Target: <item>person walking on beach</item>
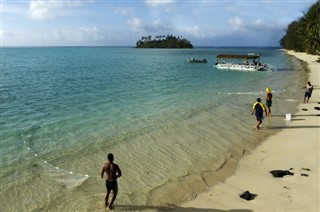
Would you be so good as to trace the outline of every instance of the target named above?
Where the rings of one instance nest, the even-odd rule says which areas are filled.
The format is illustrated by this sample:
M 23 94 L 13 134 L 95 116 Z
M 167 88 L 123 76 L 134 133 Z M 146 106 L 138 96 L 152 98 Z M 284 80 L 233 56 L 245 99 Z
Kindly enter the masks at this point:
M 261 102 L 261 99 L 259 98 L 257 98 L 257 101 L 253 104 L 252 111 L 252 116 L 255 112 L 256 120 L 257 120 L 256 124 L 256 128 L 259 130 L 262 123 L 263 116 L 263 112 L 265 112 L 266 116 L 267 114 L 265 107 Z
M 112 153 L 109 153 L 107 157 L 109 162 L 105 163 L 102 169 L 101 174 L 101 178 L 105 177 L 104 176 L 104 174 L 105 172 L 107 176 L 106 181 L 106 187 L 107 191 L 105 199 L 105 207 L 108 209 L 112 209 L 112 205 L 114 202 L 116 198 L 118 191 L 118 187 L 117 178 L 118 178 L 122 175 L 121 171 L 119 167 L 116 163 L 113 163 L 114 159 L 114 157 Z M 108 203 L 109 195 L 111 192 L 112 190 L 113 192 L 113 196 L 111 200 L 110 204 Z
M 309 100 L 311 96 L 313 89 L 313 85 L 308 81 L 307 85 L 305 85 L 307 86 L 303 88 L 307 88 L 306 89 L 304 97 L 304 103 L 308 103 Z
M 271 116 L 271 112 L 272 98 L 273 95 L 272 94 L 270 88 L 266 88 L 266 99 L 267 115 L 270 116 Z

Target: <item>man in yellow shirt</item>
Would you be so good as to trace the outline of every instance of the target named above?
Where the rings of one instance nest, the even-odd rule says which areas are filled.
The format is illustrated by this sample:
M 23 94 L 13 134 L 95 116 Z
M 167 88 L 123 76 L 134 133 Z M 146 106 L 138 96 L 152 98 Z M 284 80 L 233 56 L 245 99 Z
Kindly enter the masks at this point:
M 256 124 L 256 128 L 259 130 L 262 123 L 263 116 L 263 112 L 265 112 L 266 117 L 267 116 L 267 112 L 265 106 L 261 103 L 261 99 L 259 98 L 257 98 L 257 101 L 253 104 L 252 111 L 252 115 L 255 114 L 257 122 Z

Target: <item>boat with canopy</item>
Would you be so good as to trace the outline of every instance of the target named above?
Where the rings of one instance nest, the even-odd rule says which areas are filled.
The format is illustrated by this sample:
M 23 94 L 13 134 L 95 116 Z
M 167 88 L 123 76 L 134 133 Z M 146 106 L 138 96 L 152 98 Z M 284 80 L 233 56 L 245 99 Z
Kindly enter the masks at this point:
M 215 67 L 218 69 L 241 70 L 239 71 L 274 71 L 277 69 L 273 66 L 265 63 L 260 62 L 260 60 L 261 54 L 248 53 L 247 55 L 233 54 L 219 54 L 216 56 L 217 60 Z

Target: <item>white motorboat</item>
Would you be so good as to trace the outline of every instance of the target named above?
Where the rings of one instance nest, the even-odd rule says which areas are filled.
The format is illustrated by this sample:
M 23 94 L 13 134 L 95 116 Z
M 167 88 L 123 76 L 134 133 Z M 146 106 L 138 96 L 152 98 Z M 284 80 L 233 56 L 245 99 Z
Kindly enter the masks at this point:
M 276 69 L 274 66 L 260 62 L 260 59 L 261 55 L 250 53 L 246 54 L 248 55 L 232 54 L 220 54 L 216 56 L 217 60 L 215 67 L 219 69 L 239 70 L 240 71 L 275 71 Z

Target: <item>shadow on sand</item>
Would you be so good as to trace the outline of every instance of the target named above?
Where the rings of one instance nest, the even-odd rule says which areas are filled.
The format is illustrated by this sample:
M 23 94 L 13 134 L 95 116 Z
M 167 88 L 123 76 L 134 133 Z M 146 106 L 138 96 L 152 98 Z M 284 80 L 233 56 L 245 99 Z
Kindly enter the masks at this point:
M 297 117 L 301 117 L 316 116 L 320 116 L 320 114 L 308 114 L 304 115 L 292 115 L 292 118 Z M 272 115 L 272 117 L 284 117 L 285 119 L 285 115 Z
M 313 128 L 317 129 L 315 128 L 320 128 L 320 126 L 314 125 L 311 125 L 307 126 L 269 126 L 265 128 L 270 129 L 300 129 L 298 128 L 304 129 L 308 129 Z
M 140 205 L 142 206 L 132 205 L 117 205 L 116 208 L 122 211 L 163 211 L 182 212 L 253 212 L 252 210 L 246 209 L 236 209 L 226 210 L 216 209 L 196 208 L 191 207 L 185 208 L 184 208 L 177 206 L 146 206 Z

